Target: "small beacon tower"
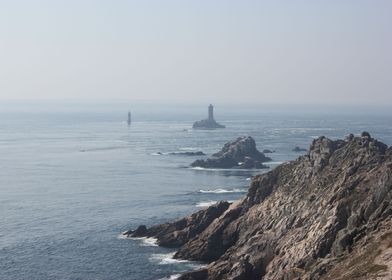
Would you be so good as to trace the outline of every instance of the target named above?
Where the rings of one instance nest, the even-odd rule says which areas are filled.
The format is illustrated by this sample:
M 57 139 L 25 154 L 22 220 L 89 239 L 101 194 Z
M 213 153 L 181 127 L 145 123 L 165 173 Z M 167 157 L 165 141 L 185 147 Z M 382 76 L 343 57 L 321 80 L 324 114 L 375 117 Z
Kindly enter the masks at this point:
M 213 110 L 213 106 L 211 103 L 208 108 L 208 119 L 210 120 L 214 120 Z

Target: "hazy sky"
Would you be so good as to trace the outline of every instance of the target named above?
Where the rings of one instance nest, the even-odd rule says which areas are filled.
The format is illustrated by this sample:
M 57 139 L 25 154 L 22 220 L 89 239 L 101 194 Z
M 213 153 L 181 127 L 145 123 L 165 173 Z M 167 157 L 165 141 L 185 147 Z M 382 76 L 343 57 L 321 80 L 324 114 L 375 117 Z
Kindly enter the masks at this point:
M 137 1 L 113 0 L 24 0 L 0 1 L 0 99 L 127 99 L 131 100 L 218 103 L 222 101 L 259 104 L 273 103 L 288 104 L 292 103 L 323 104 L 392 104 L 392 0 L 283 1 L 241 0 L 236 1 L 222 0 L 141 0 Z

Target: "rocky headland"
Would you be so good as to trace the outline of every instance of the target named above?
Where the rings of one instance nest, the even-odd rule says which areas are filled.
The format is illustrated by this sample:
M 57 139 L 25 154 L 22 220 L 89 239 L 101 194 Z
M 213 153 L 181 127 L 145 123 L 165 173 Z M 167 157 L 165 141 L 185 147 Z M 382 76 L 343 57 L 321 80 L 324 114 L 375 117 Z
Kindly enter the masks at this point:
M 227 142 L 223 147 L 218 153 L 213 154 L 211 158 L 205 159 L 201 159 L 194 161 L 191 165 L 192 167 L 215 168 L 234 168 L 249 169 L 258 168 L 256 169 L 269 168 L 262 163 L 272 160 L 270 158 L 265 156 L 264 154 L 257 150 L 255 141 L 252 137 L 248 136 L 243 136 L 245 137 L 240 137 L 233 141 Z
M 232 204 L 222 202 L 184 218 L 149 228 L 142 226 L 136 230 L 124 233 L 128 236 L 145 236 L 157 238 L 160 245 L 179 248 L 174 258 L 202 261 L 209 264 L 206 268 L 184 274 L 178 279 L 185 280 L 267 280 L 322 279 L 326 280 L 375 279 L 392 279 L 392 148 L 370 137 L 367 132 L 358 137 L 351 135 L 346 140 L 333 140 L 323 137 L 314 140 L 307 153 L 296 160 L 281 165 L 266 174 L 253 177 L 248 193 L 244 198 Z

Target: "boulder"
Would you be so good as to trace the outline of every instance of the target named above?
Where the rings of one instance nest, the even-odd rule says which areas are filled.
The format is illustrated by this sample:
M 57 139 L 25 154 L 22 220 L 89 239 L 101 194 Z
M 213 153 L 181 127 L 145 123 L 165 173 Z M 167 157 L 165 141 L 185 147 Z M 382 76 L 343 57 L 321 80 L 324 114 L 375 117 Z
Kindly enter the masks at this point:
M 194 161 L 191 165 L 192 167 L 215 168 L 241 168 L 245 169 L 254 168 L 268 168 L 261 163 L 266 162 L 272 160 L 268 157 L 267 157 L 262 153 L 257 150 L 255 142 L 253 138 L 249 136 L 241 137 L 233 141 L 226 143 L 220 151 L 216 153 L 210 158 L 203 160 L 198 160 Z

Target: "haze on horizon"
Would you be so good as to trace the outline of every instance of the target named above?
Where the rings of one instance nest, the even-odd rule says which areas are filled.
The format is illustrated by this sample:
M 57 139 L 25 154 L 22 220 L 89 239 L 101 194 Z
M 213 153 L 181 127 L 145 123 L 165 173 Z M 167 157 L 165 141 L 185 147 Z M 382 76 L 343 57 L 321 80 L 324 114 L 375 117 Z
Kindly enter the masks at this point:
M 195 102 L 216 103 L 221 101 L 257 104 L 311 104 L 392 105 L 392 1 L 385 0 L 373 1 L 354 0 L 348 1 L 269 1 L 248 0 L 244 1 L 207 0 L 189 1 L 178 0 L 124 1 L 84 0 L 50 1 L 13 0 L 0 2 L 0 100 L 49 99 L 59 100 L 68 99 L 82 100 L 115 99 L 162 102 Z

